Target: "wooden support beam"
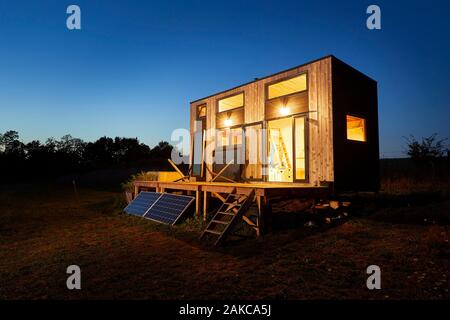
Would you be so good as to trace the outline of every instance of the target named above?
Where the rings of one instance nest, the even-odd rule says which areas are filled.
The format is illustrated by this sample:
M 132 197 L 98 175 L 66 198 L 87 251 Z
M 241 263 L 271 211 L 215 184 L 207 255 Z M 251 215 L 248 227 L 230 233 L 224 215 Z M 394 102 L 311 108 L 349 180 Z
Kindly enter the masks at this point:
M 135 184 L 134 187 L 134 198 L 136 198 L 139 193 L 139 186 Z
M 243 217 L 242 215 L 242 219 L 249 225 L 258 233 L 258 226 L 249 218 L 244 215 Z
M 218 178 L 219 178 L 224 171 L 234 162 L 234 160 L 230 160 L 225 166 L 225 167 L 221 169 L 211 181 L 212 182 L 213 182 Z
M 262 228 L 263 230 L 264 223 L 265 203 L 265 197 L 259 196 L 256 197 L 256 198 L 258 210 L 257 223 L 257 228 L 256 230 L 257 236 L 258 238 L 261 234 Z
M 202 195 L 201 191 L 196 191 L 195 195 L 196 201 L 196 210 L 195 212 L 197 220 L 200 217 L 201 213 L 201 195 Z
M 207 170 L 211 175 L 215 180 L 214 176 L 215 177 L 217 177 L 218 174 L 213 171 L 212 170 L 207 167 L 209 166 L 205 166 L 205 167 Z M 222 176 L 221 178 L 231 183 L 237 183 L 237 182 L 229 178 Z M 209 181 L 211 182 L 215 181 L 213 180 Z
M 205 222 L 207 218 L 208 209 L 209 205 L 209 195 L 207 191 L 204 191 L 203 198 L 203 221 Z
M 211 174 L 211 175 L 213 178 L 215 174 L 208 166 L 207 164 L 205 167 L 207 171 Z
M 203 177 L 204 168 L 205 160 L 204 162 L 205 157 L 206 139 L 206 130 L 203 130 L 202 137 L 202 145 L 201 162 L 201 171 L 200 176 Z
M 231 179 L 223 176 L 222 175 L 221 179 L 225 179 L 224 180 L 229 182 L 231 183 L 235 183 L 237 182 Z
M 214 192 L 212 192 L 212 196 L 213 195 L 219 199 L 223 202 L 224 202 L 227 200 L 218 193 Z
M 182 172 L 171 159 L 167 159 L 168 161 L 175 170 L 179 173 L 181 177 L 180 179 L 183 181 L 185 181 L 186 178 L 189 178 L 185 176 Z

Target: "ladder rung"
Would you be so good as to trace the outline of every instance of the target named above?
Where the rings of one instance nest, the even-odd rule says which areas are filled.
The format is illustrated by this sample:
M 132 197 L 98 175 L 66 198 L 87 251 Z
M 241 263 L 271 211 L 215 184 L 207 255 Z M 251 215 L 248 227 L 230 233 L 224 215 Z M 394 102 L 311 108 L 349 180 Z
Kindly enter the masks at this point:
M 206 232 L 211 233 L 216 235 L 220 235 L 223 233 L 221 232 L 220 232 L 212 230 L 207 229 L 203 231 Z
M 225 225 L 229 224 L 229 220 L 228 222 L 226 221 L 216 220 L 212 220 L 211 222 L 219 224 L 224 224 Z
M 242 204 L 240 203 L 232 203 L 224 202 L 224 204 L 229 205 L 242 206 Z
M 233 216 L 236 214 L 232 213 L 229 213 L 220 211 L 218 212 L 217 213 L 217 214 L 221 214 Z

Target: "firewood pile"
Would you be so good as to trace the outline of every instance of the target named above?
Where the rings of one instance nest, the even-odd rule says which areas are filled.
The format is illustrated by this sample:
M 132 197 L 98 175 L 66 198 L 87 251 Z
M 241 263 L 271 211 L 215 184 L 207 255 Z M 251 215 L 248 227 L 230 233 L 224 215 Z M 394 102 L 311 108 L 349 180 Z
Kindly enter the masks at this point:
M 311 213 L 319 219 L 315 219 L 327 224 L 338 223 L 343 221 L 350 215 L 351 211 L 351 203 L 347 201 L 327 200 L 322 200 L 317 203 L 313 205 L 311 209 Z M 304 226 L 310 227 L 316 224 L 312 221 L 308 221 Z

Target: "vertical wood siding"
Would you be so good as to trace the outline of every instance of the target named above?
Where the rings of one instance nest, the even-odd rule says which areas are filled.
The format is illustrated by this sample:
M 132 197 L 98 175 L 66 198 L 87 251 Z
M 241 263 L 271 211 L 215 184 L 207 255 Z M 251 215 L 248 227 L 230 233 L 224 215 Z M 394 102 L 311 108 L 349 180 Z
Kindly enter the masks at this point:
M 205 103 L 207 104 L 207 129 L 215 129 L 216 123 L 216 116 L 217 100 L 234 93 L 244 91 L 245 95 L 244 120 L 246 124 L 262 121 L 264 120 L 265 104 L 265 90 L 266 84 L 278 80 L 298 74 L 306 71 L 308 75 L 309 124 L 309 139 L 308 143 L 309 171 L 309 183 L 314 184 L 318 184 L 322 181 L 334 182 L 333 161 L 332 99 L 331 72 L 331 57 L 327 57 L 307 65 L 268 77 L 201 100 L 196 101 L 191 104 L 191 134 L 193 133 L 196 114 L 195 112 L 198 105 Z M 208 130 L 207 135 L 206 161 L 208 168 L 212 169 L 213 153 L 215 143 L 212 130 Z M 212 178 L 207 172 L 207 179 Z

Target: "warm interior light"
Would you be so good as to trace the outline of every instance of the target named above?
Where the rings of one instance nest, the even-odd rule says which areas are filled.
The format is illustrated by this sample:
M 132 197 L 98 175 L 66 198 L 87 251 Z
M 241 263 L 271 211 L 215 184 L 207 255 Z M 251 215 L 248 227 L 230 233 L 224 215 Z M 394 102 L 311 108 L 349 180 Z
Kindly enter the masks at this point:
M 365 142 L 366 140 L 366 123 L 364 118 L 362 118 L 348 115 L 346 116 L 347 124 L 347 139 L 350 140 Z
M 280 114 L 283 115 L 288 115 L 289 113 L 289 109 L 286 107 L 284 106 L 280 108 Z
M 307 77 L 305 73 L 298 76 L 273 84 L 268 86 L 268 99 L 271 99 L 283 96 L 302 91 L 307 90 Z
M 232 120 L 230 119 L 226 119 L 224 122 L 225 126 L 231 126 L 232 124 Z
M 245 106 L 244 105 L 244 95 L 245 94 L 241 93 L 240 94 L 234 95 L 230 97 L 219 100 L 218 111 L 222 112 Z

